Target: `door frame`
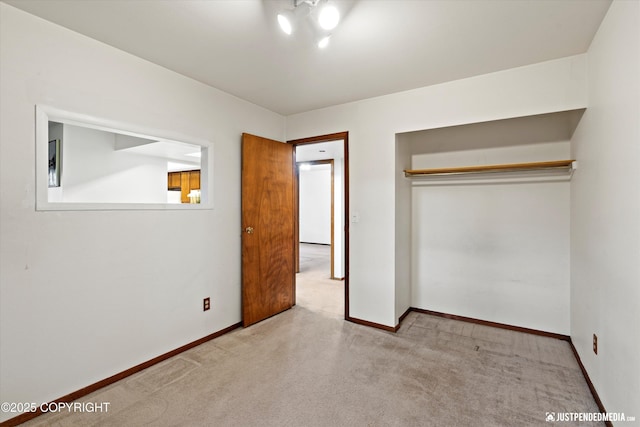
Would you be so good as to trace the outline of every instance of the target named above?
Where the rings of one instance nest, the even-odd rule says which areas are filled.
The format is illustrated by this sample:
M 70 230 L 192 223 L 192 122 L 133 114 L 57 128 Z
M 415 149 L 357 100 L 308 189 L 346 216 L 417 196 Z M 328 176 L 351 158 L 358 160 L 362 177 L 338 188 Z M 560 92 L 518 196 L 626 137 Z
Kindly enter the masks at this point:
M 344 198 L 344 216 L 345 220 L 344 233 L 345 242 L 344 253 L 344 299 L 345 303 L 344 312 L 344 316 L 346 320 L 350 320 L 349 309 L 349 212 L 349 172 L 348 149 L 349 131 L 341 132 L 291 140 L 286 141 L 294 146 L 294 163 L 295 161 L 295 146 L 343 140 Z M 298 208 L 294 209 L 296 214 L 295 223 L 295 231 L 296 239 L 299 240 L 298 235 Z M 299 185 L 297 172 L 294 177 L 296 181 L 294 198 L 297 202 L 299 196 L 297 190 Z M 296 251 L 295 256 L 297 261 L 299 256 L 298 253 L 299 242 L 295 245 Z M 333 246 L 332 248 L 332 259 L 333 257 Z M 332 263 L 332 271 L 333 269 L 333 261 Z

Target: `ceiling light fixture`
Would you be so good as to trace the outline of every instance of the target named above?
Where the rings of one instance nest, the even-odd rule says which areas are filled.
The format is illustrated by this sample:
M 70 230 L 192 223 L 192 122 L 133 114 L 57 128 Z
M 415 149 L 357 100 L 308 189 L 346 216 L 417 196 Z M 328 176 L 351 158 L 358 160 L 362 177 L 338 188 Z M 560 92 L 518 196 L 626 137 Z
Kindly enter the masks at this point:
M 277 21 L 281 29 L 285 34 L 290 35 L 296 32 L 297 28 L 305 18 L 309 17 L 310 29 L 315 35 L 318 47 L 323 48 L 327 47 L 331 36 L 328 32 L 336 28 L 340 20 L 340 14 L 337 7 L 327 2 L 330 0 L 293 0 L 294 9 L 287 9 L 280 11 L 277 15 Z M 320 7 L 317 6 L 322 3 Z
M 285 34 L 290 35 L 295 32 L 296 28 L 300 22 L 309 15 L 312 9 L 316 4 L 318 0 L 313 1 L 309 0 L 294 0 L 294 9 L 286 9 L 279 12 L 277 16 L 277 20 L 281 29 Z
M 321 9 L 318 18 L 318 22 L 321 27 L 326 30 L 333 30 L 338 24 L 340 19 L 340 15 L 338 9 L 333 5 L 326 3 Z

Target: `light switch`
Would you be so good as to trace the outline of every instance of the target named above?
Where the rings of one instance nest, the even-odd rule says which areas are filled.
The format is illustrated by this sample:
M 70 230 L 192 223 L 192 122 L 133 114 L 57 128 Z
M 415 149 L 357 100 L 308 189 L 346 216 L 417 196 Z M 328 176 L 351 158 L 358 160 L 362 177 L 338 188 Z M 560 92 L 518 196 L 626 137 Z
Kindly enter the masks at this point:
M 358 223 L 360 219 L 359 213 L 355 212 L 351 214 L 351 222 L 354 223 Z

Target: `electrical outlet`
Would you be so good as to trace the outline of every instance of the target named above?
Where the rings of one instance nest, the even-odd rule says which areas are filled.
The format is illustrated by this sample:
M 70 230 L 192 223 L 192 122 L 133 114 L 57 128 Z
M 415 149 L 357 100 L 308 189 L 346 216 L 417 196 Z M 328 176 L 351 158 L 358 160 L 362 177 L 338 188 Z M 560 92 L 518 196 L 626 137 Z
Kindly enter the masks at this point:
M 210 298 L 208 297 L 203 299 L 203 311 L 206 311 L 210 309 Z
M 597 355 L 598 351 L 598 347 L 597 336 L 596 334 L 593 334 L 593 350 L 596 355 Z

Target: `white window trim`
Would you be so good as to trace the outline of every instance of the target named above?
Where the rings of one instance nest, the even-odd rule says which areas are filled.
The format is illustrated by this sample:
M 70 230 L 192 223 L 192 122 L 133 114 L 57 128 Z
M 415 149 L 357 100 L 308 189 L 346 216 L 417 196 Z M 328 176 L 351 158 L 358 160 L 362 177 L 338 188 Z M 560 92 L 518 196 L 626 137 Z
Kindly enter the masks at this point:
M 53 107 L 36 104 L 36 211 L 123 210 L 200 210 L 213 209 L 213 143 L 206 141 L 169 133 L 163 130 L 146 128 L 125 123 L 62 110 Z M 202 147 L 201 166 L 201 181 L 207 184 L 201 195 L 201 202 L 197 204 L 149 203 L 92 203 L 52 202 L 48 201 L 48 128 L 49 121 L 57 122 L 148 139 L 160 139 L 172 142 L 195 144 Z

